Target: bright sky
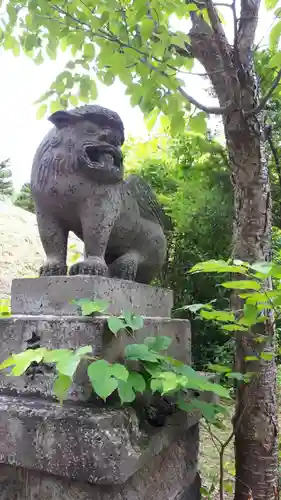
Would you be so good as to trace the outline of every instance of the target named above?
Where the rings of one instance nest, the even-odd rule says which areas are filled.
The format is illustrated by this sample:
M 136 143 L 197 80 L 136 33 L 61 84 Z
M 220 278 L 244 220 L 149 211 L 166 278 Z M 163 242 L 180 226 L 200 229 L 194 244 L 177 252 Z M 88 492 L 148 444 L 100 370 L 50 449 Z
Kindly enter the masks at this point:
M 1 141 L 0 146 L 0 161 L 10 156 L 15 186 L 17 190 L 25 181 L 29 180 L 31 166 L 34 153 L 41 140 L 52 125 L 45 119 L 41 120 L 36 119 L 36 107 L 33 102 L 44 93 L 58 73 L 62 70 L 66 61 L 65 54 L 61 54 L 59 58 L 55 61 L 48 60 L 40 66 L 36 66 L 32 61 L 23 55 L 16 58 L 9 52 L 0 51 L 1 70 L 0 89 L 0 107 L 1 111 L 0 134 Z M 110 87 L 99 85 L 98 103 L 114 110 L 120 114 L 125 124 L 126 133 L 137 136 L 146 136 L 146 130 L 141 111 L 137 108 L 131 108 L 128 98 L 125 94 L 123 84 L 116 83 Z M 188 79 L 188 92 L 198 99 L 205 103 L 212 102 L 203 89 L 202 79 L 193 76 Z M 260 13 L 261 22 L 257 34 L 257 41 L 267 34 L 273 17 L 267 14 L 263 8 Z M 223 13 L 228 20 L 229 13 L 224 10 Z

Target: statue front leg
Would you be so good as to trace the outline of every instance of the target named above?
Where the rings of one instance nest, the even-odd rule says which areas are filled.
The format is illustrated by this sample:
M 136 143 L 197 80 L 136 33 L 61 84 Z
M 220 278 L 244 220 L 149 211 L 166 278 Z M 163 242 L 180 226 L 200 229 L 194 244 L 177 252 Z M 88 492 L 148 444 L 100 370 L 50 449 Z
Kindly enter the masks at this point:
M 93 200 L 87 202 L 82 211 L 81 216 L 81 221 L 85 248 L 84 255 L 84 260 L 73 265 L 70 269 L 70 274 L 73 275 L 81 274 L 86 275 L 93 275 L 108 276 L 109 274 L 107 265 L 105 261 L 105 254 L 109 238 L 116 219 L 119 213 L 121 205 L 121 199 L 119 191 L 115 189 L 111 191 L 109 187 L 103 196 L 97 197 Z
M 66 254 L 67 256 L 67 245 L 68 231 L 55 216 L 40 211 L 40 209 L 37 209 L 37 220 L 40 237 L 46 256 L 46 262 L 40 267 L 40 276 L 48 276 L 67 275 Z

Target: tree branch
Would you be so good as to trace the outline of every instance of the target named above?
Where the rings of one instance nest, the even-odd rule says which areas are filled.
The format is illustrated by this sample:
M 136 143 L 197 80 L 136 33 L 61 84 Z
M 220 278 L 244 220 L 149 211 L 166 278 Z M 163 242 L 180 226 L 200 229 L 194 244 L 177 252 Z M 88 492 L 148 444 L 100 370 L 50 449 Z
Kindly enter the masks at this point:
M 184 98 L 187 101 L 191 104 L 195 106 L 202 111 L 203 111 L 208 114 L 213 114 L 220 115 L 225 114 L 229 112 L 231 108 L 231 103 L 228 103 L 228 105 L 224 107 L 209 107 L 202 104 L 194 98 L 187 93 L 180 85 L 177 89 Z M 157 72 L 161 74 L 167 78 L 169 78 L 169 75 L 162 70 L 150 63 L 147 59 L 141 57 L 140 61 L 152 70 Z
M 217 12 L 212 0 L 206 0 L 206 6 L 211 24 L 213 30 L 216 37 L 216 42 L 224 64 L 224 66 L 227 70 L 231 64 L 231 60 L 230 56 L 231 48 L 228 42 L 225 32 L 223 28 Z
M 229 102 L 226 106 L 222 107 L 216 107 L 206 106 L 197 101 L 197 100 L 188 94 L 182 87 L 178 87 L 178 90 L 185 99 L 186 100 L 190 103 L 198 108 L 208 114 L 212 114 L 219 115 L 228 114 L 231 110 L 232 109 L 231 102 Z
M 250 115 L 257 114 L 263 110 L 266 104 L 270 98 L 272 94 L 277 87 L 281 79 L 281 69 L 280 69 L 277 74 L 275 78 L 271 87 L 265 96 L 261 99 L 260 104 L 256 107 L 250 110 L 245 111 L 245 115 Z
M 238 35 L 238 41 L 237 45 L 239 50 L 239 57 L 242 64 L 247 67 L 251 64 L 252 60 L 252 51 L 258 20 L 258 13 L 260 5 L 260 0 L 241 0 L 241 13 L 239 22 Z

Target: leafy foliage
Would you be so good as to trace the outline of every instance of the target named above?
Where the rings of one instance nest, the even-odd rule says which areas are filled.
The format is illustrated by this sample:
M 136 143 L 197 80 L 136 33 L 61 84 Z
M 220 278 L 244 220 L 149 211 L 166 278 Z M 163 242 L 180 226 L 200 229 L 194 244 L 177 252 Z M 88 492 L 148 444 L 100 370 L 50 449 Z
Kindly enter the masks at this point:
M 192 132 L 187 132 L 171 139 L 168 134 L 169 130 L 165 124 L 147 141 L 136 140 L 131 138 L 127 141 L 124 149 L 126 169 L 128 173 L 135 173 L 142 176 L 150 183 L 173 223 L 173 230 L 168 235 L 168 258 L 162 274 L 155 283 L 173 289 L 175 301 L 175 315 L 191 318 L 193 337 L 192 347 L 195 366 L 201 368 L 227 352 L 228 360 L 232 356 L 230 348 L 222 352 L 223 346 L 228 340 L 223 332 L 214 325 L 197 319 L 193 321 L 188 310 L 183 309 L 185 304 L 202 303 L 216 299 L 219 307 L 224 308 L 228 303 L 227 292 L 217 286 L 217 280 L 212 276 L 205 274 L 189 274 L 188 270 L 200 260 L 227 258 L 230 252 L 233 208 L 232 199 L 232 190 L 229 177 L 228 162 L 225 150 L 219 143 L 211 138 L 209 133 L 204 135 Z M 221 280 L 227 280 L 227 275 L 222 274 Z M 224 273 L 231 272 L 229 267 Z
M 197 373 L 190 367 L 164 354 L 170 342 L 169 338 L 160 336 L 156 338 L 146 338 L 143 344 L 129 344 L 125 349 L 125 362 L 138 361 L 141 367 L 140 373 L 130 369 L 130 365 L 126 366 L 119 363 L 110 363 L 103 359 L 97 359 L 92 356 L 92 346 L 81 347 L 75 350 L 65 349 L 58 349 L 52 350 L 44 348 L 30 349 L 18 354 L 14 354 L 0 365 L 0 370 L 9 369 L 9 374 L 15 376 L 22 376 L 33 363 L 51 363 L 55 365 L 57 374 L 53 389 L 56 396 L 61 402 L 66 398 L 81 360 L 86 360 L 90 363 L 87 370 L 89 380 L 95 393 L 105 401 L 112 394 L 117 390 L 121 403 L 130 403 L 134 401 L 138 392 L 142 393 L 147 390 L 163 394 L 175 394 L 178 398 L 178 405 L 180 409 L 184 409 L 184 401 L 191 401 L 186 390 L 190 389 L 200 391 L 211 391 L 225 398 L 229 398 L 228 390 L 217 384 L 210 382 L 207 377 Z M 207 407 L 199 404 L 193 399 L 191 403 L 192 408 L 202 410 L 203 415 L 208 419 L 211 414 Z
M 40 100 L 37 117 L 42 118 L 47 110 L 54 112 L 59 109 L 82 102 L 94 101 L 97 96 L 96 78 L 106 85 L 111 85 L 117 77 L 126 87 L 126 92 L 130 97 L 132 106 L 139 106 L 153 124 L 160 111 L 171 118 L 171 125 L 174 132 L 184 128 L 184 113 L 190 106 L 178 89 L 181 84 L 181 75 L 193 67 L 193 58 L 184 56 L 189 37 L 182 32 L 170 26 L 171 14 L 188 22 L 192 11 L 198 8 L 193 4 L 188 5 L 179 1 L 165 4 L 165 9 L 159 0 L 155 0 L 152 6 L 139 1 L 121 3 L 113 1 L 96 2 L 88 0 L 81 2 L 73 1 L 70 8 L 61 0 L 54 2 L 36 2 L 9 0 L 1 24 L 2 28 L 0 42 L 4 49 L 12 51 L 16 56 L 23 52 L 40 65 L 46 57 L 55 60 L 58 50 L 70 50 L 70 58 L 65 68 L 57 77 L 50 88 Z M 201 112 L 198 116 L 193 116 L 194 128 L 205 128 L 205 114 Z M 207 16 L 205 8 L 203 15 Z
M 4 195 L 5 196 L 11 196 L 13 192 L 12 173 L 11 169 L 10 168 L 10 161 L 11 160 L 7 159 L 5 160 L 0 162 L 0 196 Z
M 0 299 L 0 318 L 3 317 L 9 317 L 11 314 L 11 308 L 10 299 L 6 298 L 8 299 Z
M 34 202 L 32 198 L 31 193 L 30 182 L 29 184 L 28 182 L 22 185 L 20 192 L 16 198 L 14 204 L 19 207 L 32 213 L 34 213 L 35 209 Z

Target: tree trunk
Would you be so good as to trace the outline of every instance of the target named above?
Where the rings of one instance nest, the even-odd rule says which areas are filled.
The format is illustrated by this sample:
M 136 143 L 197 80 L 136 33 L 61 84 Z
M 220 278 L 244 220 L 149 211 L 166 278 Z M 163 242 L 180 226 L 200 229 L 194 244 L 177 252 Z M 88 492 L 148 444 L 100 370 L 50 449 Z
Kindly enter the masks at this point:
M 236 477 L 235 500 L 273 500 L 278 498 L 276 481 L 278 470 L 276 385 L 276 368 L 274 359 L 260 362 L 246 362 L 244 358 L 262 351 L 273 352 L 273 329 L 270 319 L 259 333 L 266 336 L 266 342 L 261 344 L 254 341 L 250 333 L 237 338 L 236 361 L 236 370 L 243 373 L 253 371 L 259 373 L 249 385 L 239 384 L 237 391 L 236 413 L 234 419 L 236 467 Z M 271 201 L 267 167 L 266 163 L 261 125 L 255 116 L 245 118 L 241 112 L 224 120 L 225 131 L 232 168 L 232 178 L 235 200 L 235 210 L 233 252 L 235 257 L 245 261 L 269 260 L 270 256 Z M 244 94 L 244 98 L 253 100 L 254 84 Z
M 252 49 L 259 5 L 259 0 L 241 0 L 241 20 L 233 47 L 228 44 L 211 0 L 206 0 L 212 24 L 212 30 L 196 13 L 192 17 L 193 25 L 190 35 L 192 52 L 205 68 L 213 85 L 222 108 L 231 104 L 231 111 L 224 114 L 223 121 L 231 167 L 235 204 L 233 236 L 233 257 L 250 262 L 270 259 L 271 229 L 271 199 L 264 144 L 263 123 L 262 117 L 252 112 L 258 105 L 258 91 L 252 64 Z M 269 317 L 268 322 L 259 325 L 259 336 L 264 335 L 264 343 L 256 343 L 252 330 L 242 335 L 237 334 L 236 351 L 236 372 L 253 372 L 257 374 L 249 384 L 238 383 L 235 416 L 233 420 L 235 439 L 236 480 L 235 489 L 235 500 L 277 500 L 278 458 L 276 388 L 276 368 L 274 358 L 269 361 L 245 361 L 245 357 L 265 351 L 273 354 L 273 326 Z M 242 306 L 235 297 L 236 310 Z

